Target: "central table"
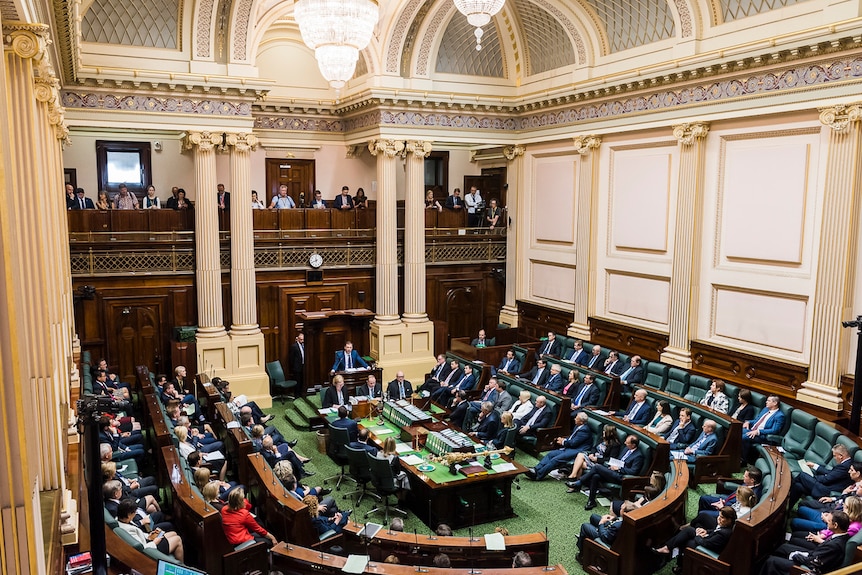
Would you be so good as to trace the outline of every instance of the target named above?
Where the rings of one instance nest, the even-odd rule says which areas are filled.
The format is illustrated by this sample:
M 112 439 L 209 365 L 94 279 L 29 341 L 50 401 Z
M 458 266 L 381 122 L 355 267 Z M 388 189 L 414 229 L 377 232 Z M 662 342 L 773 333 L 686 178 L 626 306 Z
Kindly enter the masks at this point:
M 517 476 L 528 469 L 505 456 L 494 460 L 491 469 L 484 473 L 470 477 L 458 473 L 453 475 L 443 463 L 432 463 L 434 470 L 420 470 L 421 463 L 411 465 L 403 459 L 413 454 L 427 461 L 431 453 L 423 447 L 401 453 L 401 465 L 408 475 L 411 487 L 407 500 L 411 510 L 433 530 L 442 522 L 454 528 L 461 528 L 508 518 L 514 516 L 511 501 L 511 484 Z M 400 428 L 387 419 L 381 424 L 378 418 L 365 418 L 358 421 L 360 426 L 368 429 L 372 437 L 379 446 L 390 436 L 401 442 L 416 446 L 415 437 L 423 435 L 423 430 L 436 431 L 446 428 L 448 424 L 440 420 Z M 432 416 L 439 416 L 442 410 L 432 409 Z M 479 466 L 485 458 L 480 453 Z M 481 443 L 475 446 L 482 449 Z

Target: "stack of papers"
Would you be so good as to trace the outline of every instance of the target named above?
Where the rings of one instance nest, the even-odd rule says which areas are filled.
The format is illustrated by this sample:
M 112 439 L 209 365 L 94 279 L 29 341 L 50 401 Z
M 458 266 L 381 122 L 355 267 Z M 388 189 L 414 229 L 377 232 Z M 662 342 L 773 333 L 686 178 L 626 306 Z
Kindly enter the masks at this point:
M 354 555 L 350 554 L 342 569 L 343 573 L 360 574 L 364 572 L 370 560 L 369 556 L 361 555 Z
M 414 454 L 411 454 L 406 456 L 402 456 L 400 459 L 406 463 L 413 466 L 421 464 L 424 460 L 422 458 Z

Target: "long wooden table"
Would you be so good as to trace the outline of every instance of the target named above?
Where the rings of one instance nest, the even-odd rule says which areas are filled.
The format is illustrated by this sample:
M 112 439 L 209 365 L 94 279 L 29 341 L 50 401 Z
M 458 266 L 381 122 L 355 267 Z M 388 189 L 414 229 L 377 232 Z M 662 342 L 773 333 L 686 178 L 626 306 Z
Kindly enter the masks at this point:
M 401 460 L 403 469 L 407 472 L 411 488 L 408 500 L 411 510 L 433 530 L 439 523 L 446 523 L 455 529 L 503 519 L 514 516 L 511 500 L 511 488 L 513 480 L 520 474 L 526 472 L 527 468 L 516 462 L 505 457 L 495 460 L 491 472 L 471 477 L 450 474 L 448 467 L 436 462 L 434 471 L 425 472 Z M 358 425 L 368 428 L 372 437 L 379 446 L 391 434 L 374 433 L 384 427 L 395 432 L 397 438 L 412 445 L 414 437 L 422 437 L 425 431 L 440 431 L 448 427 L 447 423 L 439 420 L 401 428 L 388 421 L 381 426 L 377 420 L 362 419 Z M 419 451 L 410 451 L 424 458 L 430 453 L 423 447 Z M 515 468 L 504 471 L 499 469 L 499 465 L 511 463 Z

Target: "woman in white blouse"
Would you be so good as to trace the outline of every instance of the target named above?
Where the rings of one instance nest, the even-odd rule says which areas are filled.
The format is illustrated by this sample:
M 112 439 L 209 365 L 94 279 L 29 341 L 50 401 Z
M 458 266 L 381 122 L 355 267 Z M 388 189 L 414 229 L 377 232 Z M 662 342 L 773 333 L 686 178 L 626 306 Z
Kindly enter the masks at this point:
M 156 196 L 156 192 L 154 186 L 150 185 L 147 189 L 147 194 L 143 200 L 143 209 L 161 209 L 160 199 Z
M 512 405 L 511 411 L 514 421 L 521 419 L 531 412 L 533 408 L 533 404 L 531 400 L 531 396 L 530 392 L 526 390 L 521 390 L 519 397 L 519 401 Z
M 721 380 L 717 379 L 713 379 L 709 390 L 699 403 L 721 413 L 727 414 L 729 407 L 729 399 L 725 393 L 725 383 Z
M 650 423 L 645 426 L 645 430 L 659 435 L 663 434 L 669 430 L 673 422 L 673 418 L 671 414 L 671 408 L 669 402 L 665 400 L 661 400 L 656 403 L 656 413 Z

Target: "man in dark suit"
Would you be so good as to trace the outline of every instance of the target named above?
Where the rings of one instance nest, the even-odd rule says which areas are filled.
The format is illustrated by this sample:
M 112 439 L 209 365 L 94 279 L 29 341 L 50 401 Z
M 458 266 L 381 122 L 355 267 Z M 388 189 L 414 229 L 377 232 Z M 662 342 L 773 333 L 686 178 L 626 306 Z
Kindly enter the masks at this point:
M 517 358 L 516 358 L 513 350 L 508 350 L 505 357 L 501 361 L 496 371 L 508 374 L 517 374 L 520 370 L 521 365 Z
M 66 206 L 67 210 L 75 209 L 74 205 L 76 201 L 76 192 L 75 187 L 71 184 L 65 184 L 66 202 Z
M 484 443 L 495 438 L 499 432 L 500 424 L 500 415 L 495 411 L 493 402 L 489 401 L 484 401 L 482 405 L 477 421 L 476 431 L 469 434 Z
M 753 464 L 752 455 L 757 452 L 753 449 L 753 444 L 762 444 L 768 442 L 768 436 L 780 433 L 784 426 L 785 416 L 780 410 L 780 398 L 775 395 L 769 395 L 766 404 L 756 419 L 743 422 L 742 455 L 744 462 Z
M 383 389 L 382 382 L 377 381 L 375 375 L 369 375 L 365 384 L 362 384 L 356 388 L 356 395 L 365 396 L 371 399 L 378 399 L 382 397 L 383 393 Z
M 583 546 L 588 539 L 601 541 L 609 546 L 613 544 L 617 537 L 620 527 L 622 526 L 624 513 L 629 513 L 637 508 L 634 502 L 627 501 L 621 506 L 620 515 L 616 516 L 612 514 L 601 516 L 597 514 L 591 514 L 590 521 L 581 525 L 580 534 L 578 538 L 577 545 L 579 553 L 583 552 Z
M 728 545 L 737 516 L 733 507 L 727 506 L 720 511 L 716 528 L 710 531 L 703 528 L 696 528 L 689 526 L 683 527 L 661 547 L 654 550 L 658 554 L 670 557 L 673 549 L 680 549 L 681 553 L 677 556 L 677 565 L 673 568 L 673 573 L 679 573 L 683 564 L 682 558 L 686 548 L 694 548 L 701 546 L 715 553 L 720 553 Z
M 547 453 L 535 467 L 528 470 L 526 474 L 529 479 L 541 480 L 554 469 L 573 462 L 579 453 L 589 450 L 593 444 L 593 434 L 587 423 L 588 418 L 587 414 L 582 412 L 575 417 L 575 426 L 571 434 L 567 437 L 556 437 L 556 442 L 560 447 Z
M 791 485 L 789 496 L 789 508 L 793 507 L 803 495 L 809 495 L 817 499 L 828 496 L 831 492 L 843 490 L 851 481 L 849 471 L 852 461 L 845 445 L 837 444 L 832 447 L 832 455 L 835 463 L 831 468 L 807 462 L 808 467 L 813 470 L 813 476 L 803 472 L 795 477 Z
M 351 442 L 348 446 L 354 449 L 363 449 L 372 455 L 376 455 L 378 451 L 377 447 L 369 443 L 369 430 L 365 428 L 359 430 L 356 440 Z
M 545 359 L 538 359 L 535 366 L 528 371 L 517 375 L 520 378 L 526 380 L 536 387 L 543 387 L 550 374 L 550 370 L 547 368 Z
M 464 207 L 464 202 L 461 196 L 461 192 L 459 188 L 455 188 L 452 195 L 447 197 L 445 204 L 445 208 L 456 210 L 462 210 Z
M 585 407 L 598 405 L 600 399 L 601 391 L 594 382 L 595 377 L 591 374 L 585 374 L 583 381 L 572 395 L 571 409 L 573 413 L 579 411 Z
M 453 399 L 452 410 L 449 416 L 449 421 L 457 427 L 463 429 L 469 403 L 466 399 L 466 392 L 458 390 L 455 394 Z
M 736 492 L 734 488 L 732 493 L 726 496 L 718 494 L 710 495 L 703 495 L 698 499 L 698 512 L 706 512 L 713 516 L 717 516 L 720 509 L 726 505 L 733 505 L 736 501 Z M 742 484 L 752 489 L 759 500 L 762 493 L 762 474 L 761 470 L 754 466 L 749 465 L 745 471 L 742 480 Z
M 535 436 L 538 429 L 549 427 L 551 424 L 552 412 L 551 408 L 547 407 L 547 400 L 544 395 L 540 395 L 536 398 L 533 410 L 522 419 L 514 422 L 515 425 L 518 429 L 518 434 L 526 436 Z
M 76 196 L 73 204 L 71 208 L 76 210 L 91 209 L 95 209 L 94 202 L 90 199 L 85 197 L 85 192 L 83 188 L 76 188 Z
M 222 184 L 217 184 L 217 199 L 219 210 L 225 211 L 230 209 L 230 192 L 225 191 L 225 186 Z
M 482 407 L 485 402 L 490 402 L 494 406 L 498 400 L 501 392 L 498 386 L 498 381 L 495 377 L 491 377 L 485 387 L 480 400 L 470 401 L 469 403 L 467 416 L 465 420 L 465 426 L 470 427 L 480 414 Z
M 618 352 L 613 350 L 609 352 L 608 358 L 604 362 L 603 372 L 608 375 L 619 375 L 624 371 L 626 367 L 622 361 L 620 360 Z
M 844 511 L 833 511 L 827 522 L 827 529 L 833 532 L 831 536 L 812 550 L 801 548 L 788 543 L 781 545 L 773 555 L 769 557 L 760 573 L 762 575 L 787 575 L 793 565 L 800 565 L 810 568 L 816 568 L 816 573 L 827 573 L 835 570 L 843 566 L 848 536 L 847 531 L 850 524 L 850 517 Z
M 603 483 L 621 483 L 625 475 L 639 475 L 643 466 L 644 458 L 638 449 L 639 440 L 635 435 L 630 435 L 625 439 L 624 449 L 619 458 L 623 466 L 595 465 L 591 468 L 577 481 L 573 482 L 574 487 L 588 486 L 590 490 L 588 501 L 584 509 L 589 510 L 596 507 L 596 499 L 599 487 Z
M 572 353 L 565 359 L 570 362 L 580 365 L 584 364 L 588 359 L 589 355 L 583 348 L 583 342 L 580 340 L 575 340 L 574 345 Z
M 322 407 L 327 408 L 347 405 L 349 401 L 349 392 L 345 385 L 344 378 L 339 374 L 333 377 L 332 385 L 329 386 L 324 394 L 322 401 Z
M 306 358 L 305 354 L 304 339 L 304 334 L 300 333 L 296 336 L 295 343 L 291 345 L 289 352 L 289 363 L 292 376 L 297 382 L 299 390 L 304 390 L 304 367 Z
M 664 436 L 670 444 L 670 449 L 675 450 L 680 450 L 691 444 L 694 439 L 697 430 L 691 420 L 692 409 L 684 407 L 679 410 L 679 416 L 670 429 Z
M 561 392 L 565 385 L 565 383 L 561 375 L 561 368 L 559 364 L 553 364 L 550 369 L 550 374 L 542 388 L 558 393 Z
M 430 393 L 433 400 L 443 404 L 449 396 L 451 389 L 457 382 L 461 380 L 463 373 L 457 360 L 452 360 L 449 365 L 449 369 L 447 375 L 439 381 L 439 386 Z
M 550 355 L 556 357 L 560 356 L 562 349 L 560 342 L 557 340 L 554 332 L 550 331 L 548 333 L 547 341 L 543 342 L 537 347 L 536 354 L 537 359 L 545 355 Z
M 340 194 L 335 198 L 333 206 L 334 206 L 334 209 L 343 210 L 349 210 L 354 208 L 354 203 L 352 198 L 349 194 L 349 186 L 343 186 Z
M 451 400 L 451 397 L 458 391 L 468 392 L 474 388 L 476 384 L 475 377 L 473 374 L 473 367 L 469 364 L 465 364 L 463 370 L 463 375 L 457 381 L 453 379 L 454 383 L 447 388 L 442 388 L 437 392 L 443 391 L 439 402 L 443 403 Z
M 492 343 L 486 337 L 486 333 L 484 329 L 480 329 L 478 333 L 478 337 L 473 339 L 471 342 L 471 347 L 486 347 Z
M 652 409 L 646 401 L 647 395 L 647 390 L 639 389 L 635 392 L 631 402 L 625 412 L 618 412 L 617 415 L 622 416 L 624 420 L 634 425 L 644 426 L 649 422 L 652 415 Z
M 703 423 L 702 428 L 702 432 L 698 438 L 691 444 L 686 447 L 683 452 L 686 456 L 687 463 L 694 463 L 697 457 L 706 455 L 710 455 L 714 452 L 717 442 L 717 438 L 715 434 L 716 422 L 710 419 L 706 419 Z
M 390 399 L 395 401 L 403 399 L 409 399 L 413 394 L 413 390 L 411 382 L 407 381 L 402 371 L 398 371 L 396 374 L 396 378 L 388 384 L 387 393 Z
M 601 361 L 601 356 L 602 348 L 598 345 L 594 345 L 592 349 L 591 353 L 581 365 L 583 365 L 589 368 L 597 371 L 601 371 L 602 364 Z
M 621 369 L 619 375 L 620 375 L 621 383 L 629 388 L 635 384 L 640 384 L 643 380 L 643 374 L 642 359 L 638 354 L 630 358 L 630 364 L 627 369 Z
M 344 406 L 340 406 L 338 409 L 338 419 L 332 422 L 330 426 L 347 429 L 350 443 L 356 441 L 359 432 L 358 425 L 354 420 L 348 417 L 348 409 Z
M 440 382 L 445 380 L 451 370 L 449 365 L 446 361 L 445 355 L 441 354 L 437 356 L 437 362 L 435 365 L 426 377 L 425 382 L 419 387 L 418 391 L 432 393 L 440 387 Z
M 330 372 L 333 374 L 337 371 L 341 371 L 360 368 L 368 369 L 368 364 L 362 358 L 353 348 L 352 342 L 346 341 L 343 351 L 336 351 L 335 356 L 335 361 Z

